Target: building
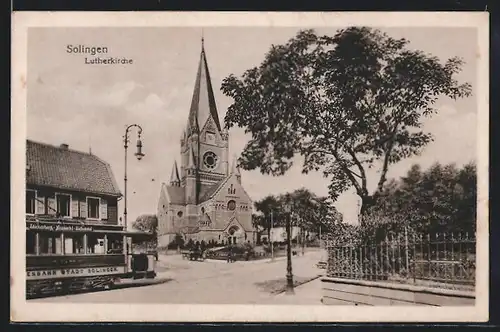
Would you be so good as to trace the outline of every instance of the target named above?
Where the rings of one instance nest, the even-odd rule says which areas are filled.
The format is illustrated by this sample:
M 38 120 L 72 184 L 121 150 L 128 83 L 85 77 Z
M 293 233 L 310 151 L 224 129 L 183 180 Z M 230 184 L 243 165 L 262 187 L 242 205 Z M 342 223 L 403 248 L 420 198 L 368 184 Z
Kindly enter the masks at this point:
M 123 240 L 123 226 L 119 225 L 117 204 L 121 194 L 109 164 L 92 154 L 69 149 L 68 145 L 64 144 L 57 146 L 27 140 L 26 187 L 26 252 L 29 264 L 29 256 L 79 254 L 105 254 L 112 250 L 121 251 Z
M 220 244 L 248 242 L 254 242 L 255 231 L 252 225 L 252 213 L 253 203 L 243 188 L 239 169 L 235 158 L 229 166 L 229 133 L 221 126 L 214 96 L 203 41 L 187 125 L 180 140 L 180 168 L 174 160 L 169 183 L 162 183 L 158 205 L 158 247 L 165 247 L 174 241 L 175 235 L 182 235 L 185 241 L 189 240 L 210 242 L 214 241 Z

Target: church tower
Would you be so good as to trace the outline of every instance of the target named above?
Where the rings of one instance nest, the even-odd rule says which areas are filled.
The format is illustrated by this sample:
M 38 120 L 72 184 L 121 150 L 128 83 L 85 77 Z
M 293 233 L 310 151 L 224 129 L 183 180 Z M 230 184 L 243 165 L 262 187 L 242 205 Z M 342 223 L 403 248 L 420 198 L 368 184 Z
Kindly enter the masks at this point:
M 158 205 L 158 247 L 165 247 L 172 243 L 180 234 L 186 241 L 190 240 L 221 245 L 254 241 L 255 230 L 252 223 L 252 200 L 242 185 L 240 169 L 235 155 L 233 162 L 229 165 L 228 145 L 229 135 L 227 130 L 222 127 L 217 109 L 204 46 L 204 42 L 202 37 L 200 55 L 187 123 L 180 137 L 181 155 L 179 164 L 174 160 L 169 182 L 162 183 Z
M 186 189 L 185 196 L 187 205 L 195 205 L 199 203 L 200 190 L 203 185 L 215 185 L 229 174 L 228 157 L 228 132 L 221 127 L 212 86 L 204 45 L 203 37 L 199 62 L 188 120 L 186 128 L 181 137 L 181 183 Z

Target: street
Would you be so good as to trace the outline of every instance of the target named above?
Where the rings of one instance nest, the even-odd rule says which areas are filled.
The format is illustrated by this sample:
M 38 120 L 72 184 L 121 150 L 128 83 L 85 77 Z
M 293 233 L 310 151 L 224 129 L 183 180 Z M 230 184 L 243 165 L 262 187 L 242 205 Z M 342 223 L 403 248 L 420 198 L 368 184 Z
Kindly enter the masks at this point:
M 162 283 L 87 293 L 32 300 L 38 302 L 47 302 L 58 303 L 62 302 L 81 303 L 151 303 L 190 304 L 269 304 L 288 303 L 292 302 L 298 304 L 320 304 L 321 294 L 318 279 L 298 287 L 294 297 L 272 294 L 256 284 L 285 278 L 286 270 L 286 259 L 278 258 L 272 262 L 268 260 L 228 263 L 221 261 L 207 260 L 203 262 L 183 260 L 180 255 L 160 255 L 157 265 L 158 279 L 168 279 Z M 305 255 L 294 256 L 292 260 L 294 279 L 303 281 L 313 279 L 324 271 L 315 267 L 321 257 L 322 252 L 311 248 Z M 307 286 L 307 294 L 302 294 L 297 290 Z

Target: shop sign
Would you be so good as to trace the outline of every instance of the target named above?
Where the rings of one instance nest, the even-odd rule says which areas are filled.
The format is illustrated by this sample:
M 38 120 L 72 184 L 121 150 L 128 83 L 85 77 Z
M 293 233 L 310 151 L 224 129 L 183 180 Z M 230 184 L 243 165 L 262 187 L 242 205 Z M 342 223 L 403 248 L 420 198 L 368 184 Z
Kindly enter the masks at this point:
M 57 278 L 69 278 L 80 277 L 99 276 L 121 274 L 125 273 L 126 266 L 113 266 L 109 267 L 98 267 L 76 268 L 51 269 L 47 270 L 26 271 L 26 280 L 56 279 Z
M 51 231 L 56 232 L 91 232 L 94 230 L 92 226 L 84 225 L 74 225 L 56 224 L 52 224 L 32 222 L 27 222 L 27 230 Z

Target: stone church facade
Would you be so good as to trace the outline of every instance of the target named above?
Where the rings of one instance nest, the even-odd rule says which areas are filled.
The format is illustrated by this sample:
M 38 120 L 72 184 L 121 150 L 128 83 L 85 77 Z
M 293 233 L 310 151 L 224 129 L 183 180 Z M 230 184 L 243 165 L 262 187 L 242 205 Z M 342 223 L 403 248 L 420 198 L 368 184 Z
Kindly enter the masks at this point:
M 179 233 L 185 240 L 202 241 L 208 242 L 214 241 L 220 244 L 251 242 L 255 242 L 255 231 L 252 225 L 252 215 L 253 203 L 242 185 L 240 172 L 235 159 L 229 166 L 229 132 L 221 126 L 214 96 L 205 52 L 202 40 L 202 48 L 187 125 L 180 140 L 180 168 L 174 160 L 169 183 L 162 183 L 158 204 L 158 247 L 165 247 L 173 241 Z

